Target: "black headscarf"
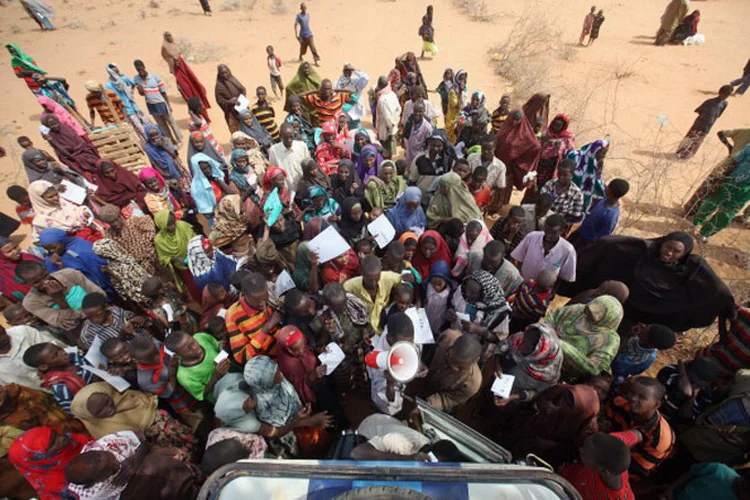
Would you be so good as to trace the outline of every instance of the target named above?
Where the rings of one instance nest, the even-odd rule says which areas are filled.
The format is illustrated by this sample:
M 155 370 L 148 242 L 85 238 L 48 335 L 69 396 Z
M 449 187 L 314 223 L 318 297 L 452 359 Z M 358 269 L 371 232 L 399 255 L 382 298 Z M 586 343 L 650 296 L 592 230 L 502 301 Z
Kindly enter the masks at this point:
M 362 205 L 361 200 L 356 197 L 348 197 L 343 202 L 341 208 L 341 219 L 338 225 L 340 234 L 345 239 L 353 246 L 358 241 L 362 239 L 364 230 L 368 221 L 363 213 L 359 221 L 354 221 L 351 217 L 351 211 L 357 204 Z

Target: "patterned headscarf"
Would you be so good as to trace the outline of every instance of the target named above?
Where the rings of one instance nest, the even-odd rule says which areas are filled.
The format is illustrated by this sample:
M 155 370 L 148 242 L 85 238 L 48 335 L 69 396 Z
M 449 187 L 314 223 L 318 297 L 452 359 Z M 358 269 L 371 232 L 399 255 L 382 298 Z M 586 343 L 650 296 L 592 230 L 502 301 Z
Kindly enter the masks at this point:
M 243 193 L 250 189 L 250 186 L 245 175 L 249 173 L 249 154 L 243 149 L 233 149 L 231 154 L 230 163 L 232 167 L 231 171 L 229 175 L 229 180 L 235 184 Z M 242 167 L 237 164 L 238 158 L 248 158 L 248 163 L 246 166 Z
M 554 329 L 548 323 L 536 323 L 527 327 L 526 331 L 514 334 L 508 340 L 511 347 L 510 353 L 512 358 L 518 366 L 528 373 L 534 379 L 545 382 L 555 383 L 559 380 L 563 358 L 560 341 L 557 337 Z M 527 355 L 521 354 L 521 348 L 527 330 L 535 329 L 540 332 L 540 337 L 533 351 Z
M 243 375 L 245 381 L 252 391 L 252 395 L 256 403 L 255 412 L 260 421 L 278 427 L 288 424 L 297 414 L 301 406 L 300 400 L 293 386 L 288 380 L 284 379 L 278 384 L 274 384 L 274 380 L 279 369 L 277 364 L 267 356 L 257 356 L 249 360 L 245 366 Z
M 467 304 L 484 313 L 482 324 L 485 328 L 491 329 L 497 326 L 511 311 L 499 281 L 491 273 L 481 269 L 470 273 L 462 282 L 462 289 L 464 289 L 469 280 L 479 283 L 482 291 L 482 298 L 478 301 L 470 300 L 464 295 Z

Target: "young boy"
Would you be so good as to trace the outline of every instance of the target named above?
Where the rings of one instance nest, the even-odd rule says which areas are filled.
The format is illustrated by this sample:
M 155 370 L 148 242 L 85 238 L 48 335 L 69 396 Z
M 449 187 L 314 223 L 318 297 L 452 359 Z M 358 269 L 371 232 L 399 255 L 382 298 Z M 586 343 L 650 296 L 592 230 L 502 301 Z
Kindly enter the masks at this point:
M 624 345 L 621 351 L 614 359 L 611 366 L 614 375 L 620 384 L 629 376 L 639 375 L 648 369 L 657 359 L 658 351 L 669 349 L 676 344 L 676 334 L 669 328 L 659 324 L 647 325 L 639 322 L 630 329 L 631 336 Z
M 655 378 L 639 376 L 628 380 L 625 388 L 625 397 L 618 396 L 605 406 L 605 419 L 600 421 L 600 429 L 604 432 L 618 432 L 624 438 L 635 441 L 631 447 L 632 460 L 628 471 L 635 482 L 641 480 L 649 475 L 667 458 L 672 454 L 676 437 L 668 422 L 658 410 L 665 392 L 664 386 Z
M 503 122 L 506 120 L 510 113 L 511 100 L 511 96 L 506 94 L 502 96 L 499 102 L 499 106 L 493 112 L 491 116 L 491 128 L 492 126 L 491 134 L 496 134 Z
M 485 185 L 488 174 L 487 168 L 479 165 L 473 172 L 470 177 L 468 183 L 469 190 L 473 197 L 480 211 L 484 212 L 486 208 L 490 203 L 491 199 L 491 191 L 489 187 Z
M 613 179 L 607 186 L 605 190 L 605 199 L 599 201 L 585 218 L 580 226 L 571 238 L 575 241 L 574 235 L 585 241 L 592 241 L 613 234 L 619 220 L 620 212 L 620 205 L 619 200 L 629 192 L 629 182 L 623 179 Z
M 589 14 L 586 15 L 584 21 L 582 31 L 579 40 L 579 45 L 584 45 L 584 40 L 586 36 L 591 34 L 592 29 L 595 17 L 596 6 L 592 6 Z
M 724 85 L 719 89 L 718 96 L 704 101 L 695 111 L 698 115 L 696 119 L 685 137 L 681 142 L 675 154 L 680 159 L 688 159 L 693 157 L 700 147 L 703 141 L 710 131 L 716 121 L 724 112 L 728 104 L 726 100 L 732 94 L 733 88 L 731 85 Z
M 603 14 L 603 10 L 599 10 L 599 11 L 596 15 L 593 20 L 590 37 L 589 39 L 588 46 L 591 46 L 598 37 L 599 35 L 600 29 L 602 25 L 605 20 L 605 18 Z
M 434 35 L 435 31 L 432 25 L 432 20 L 427 16 L 423 16 L 422 23 L 417 34 L 422 38 L 423 44 L 420 59 L 424 59 L 425 52 L 429 52 L 433 56 L 437 55 L 438 51 L 438 48 L 434 41 Z
M 228 333 L 226 327 L 226 323 L 223 317 L 218 316 L 211 318 L 208 322 L 206 330 L 210 334 L 219 342 L 220 347 L 223 351 L 227 344 L 227 339 Z
M 462 158 L 456 160 L 453 167 L 453 172 L 457 173 L 461 179 L 463 181 L 468 184 L 470 175 L 472 170 L 467 160 Z
M 543 269 L 538 275 L 536 280 L 531 279 L 523 282 L 513 295 L 507 300 L 512 307 L 511 324 L 511 331 L 522 331 L 529 325 L 538 321 L 544 317 L 549 306 L 556 294 L 554 289 L 557 278 L 557 272 L 553 269 Z
M 566 466 L 559 473 L 574 486 L 584 500 L 597 500 L 601 499 L 618 500 L 633 500 L 635 497 L 630 486 L 628 471 L 631 461 L 631 453 L 627 444 L 617 437 L 599 432 L 586 438 L 579 450 L 580 462 Z
M 270 74 L 270 84 L 275 97 L 278 99 L 279 95 L 283 95 L 284 87 L 280 70 L 282 63 L 281 59 L 275 55 L 274 47 L 270 45 L 266 47 L 267 57 L 267 63 Z M 276 92 L 278 87 L 278 93 Z
M 380 321 L 381 330 L 385 328 L 388 323 L 388 318 L 392 315 L 398 312 L 403 312 L 414 305 L 414 289 L 412 285 L 407 283 L 403 283 L 393 290 L 392 295 L 392 301 L 390 305 L 382 311 Z
M 662 407 L 662 414 L 673 426 L 692 422 L 705 410 L 713 404 L 716 398 L 714 388 L 710 385 L 718 379 L 719 373 L 718 368 L 713 362 L 706 358 L 698 358 L 686 363 L 680 362 L 679 364 L 666 366 L 659 371 L 657 378 L 664 386 L 666 390 Z
M 29 195 L 26 189 L 18 185 L 11 185 L 6 191 L 6 196 L 17 203 L 17 205 L 15 209 L 21 223 L 31 225 L 35 217 L 35 213 L 31 203 Z
M 113 375 L 122 377 L 130 383 L 132 388 L 138 389 L 137 374 L 137 366 L 135 361 L 130 354 L 127 343 L 120 339 L 113 338 L 105 341 L 101 344 L 100 350 L 101 354 L 107 358 L 108 363 L 106 368 L 107 372 Z
M 279 128 L 275 120 L 275 109 L 267 102 L 267 89 L 263 86 L 259 86 L 256 90 L 257 101 L 251 107 L 251 111 L 258 121 L 266 130 L 276 143 L 280 140 L 280 133 Z
M 192 336 L 183 332 L 177 331 L 168 336 L 165 341 L 165 346 L 179 356 L 179 363 L 177 369 L 176 380 L 183 387 L 198 401 L 207 401 L 212 404 L 216 404 L 213 392 L 214 387 L 217 381 L 226 374 L 230 366 L 230 362 L 228 356 L 216 364 L 215 359 L 221 351 L 219 343 L 213 336 L 205 333 L 197 333 Z

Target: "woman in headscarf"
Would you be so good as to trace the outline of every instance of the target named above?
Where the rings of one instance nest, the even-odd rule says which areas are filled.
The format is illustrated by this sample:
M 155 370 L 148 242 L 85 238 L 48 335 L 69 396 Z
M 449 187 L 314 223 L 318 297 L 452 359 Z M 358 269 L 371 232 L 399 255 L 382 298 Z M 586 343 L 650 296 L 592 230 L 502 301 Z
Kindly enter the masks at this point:
M 574 150 L 568 153 L 567 158 L 576 162 L 576 167 L 572 181 L 575 184 L 580 188 L 584 196 L 584 203 L 583 210 L 584 214 L 589 213 L 596 203 L 605 197 L 605 192 L 606 186 L 602 178 L 603 163 L 610 146 L 609 141 L 603 140 L 597 140 L 584 146 L 579 150 Z
M 75 103 L 67 91 L 69 86 L 64 78 L 46 76 L 47 72 L 38 66 L 32 57 L 28 55 L 15 44 L 6 44 L 5 46 L 11 56 L 10 64 L 14 72 L 18 78 L 23 78 L 28 87 L 34 95 L 45 95 L 57 101 L 68 105 L 75 109 Z
M 156 126 L 148 123 L 145 127 L 145 131 L 147 139 L 144 148 L 148 156 L 150 164 L 164 177 L 170 180 L 179 181 L 181 186 L 187 185 L 189 192 L 189 187 L 191 176 L 181 163 L 177 150 L 162 133 L 160 129 Z
M 209 157 L 217 163 L 222 171 L 227 171 L 227 163 L 225 158 L 217 152 L 209 142 L 205 140 L 205 138 L 201 132 L 194 132 L 190 134 L 187 152 L 187 161 L 190 166 L 191 164 L 191 172 L 193 169 L 193 157 L 199 154 L 203 154 Z
M 248 232 L 248 223 L 245 215 L 242 210 L 240 195 L 226 195 L 217 205 L 214 211 L 215 216 L 214 221 L 214 227 L 209 236 L 213 243 L 219 247 L 225 247 L 230 245 L 235 255 L 247 256 L 248 246 L 251 242 Z
M 234 188 L 244 197 L 252 195 L 258 187 L 258 177 L 255 172 L 250 170 L 249 154 L 243 149 L 239 148 L 233 150 L 230 159 L 231 169 L 228 176 L 229 186 Z
M 463 279 L 459 292 L 454 295 L 454 303 L 465 302 L 465 313 L 470 316 L 472 322 L 462 321 L 463 332 L 473 333 L 490 342 L 494 341 L 495 334 L 507 334 L 509 328 L 510 308 L 499 281 L 489 272 L 480 269 L 471 273 Z
M 217 77 L 215 89 L 215 100 L 223 112 L 231 134 L 240 129 L 240 122 L 236 111 L 234 107 L 237 103 L 238 99 L 240 95 L 247 95 L 246 89 L 232 73 L 228 66 L 224 64 L 220 64 L 217 68 Z
M 605 295 L 597 298 L 585 305 L 579 304 L 560 308 L 548 311 L 545 319 L 556 331 L 563 344 L 565 378 L 570 380 L 589 375 L 597 375 L 603 372 L 611 373 L 610 364 L 619 350 L 620 340 L 617 330 L 623 318 L 623 307 L 617 299 L 611 296 Z
M 543 134 L 541 140 L 541 150 L 540 157 L 537 168 L 537 173 L 536 184 L 539 189 L 548 181 L 556 177 L 556 169 L 561 160 L 565 158 L 567 154 L 573 150 L 575 146 L 575 141 L 572 135 L 568 130 L 570 120 L 565 114 L 558 114 L 552 121 L 547 129 Z
M 432 199 L 426 213 L 429 228 L 437 229 L 443 223 L 455 217 L 465 223 L 475 219 L 481 219 L 482 215 L 466 185 L 455 172 L 450 172 L 441 176 L 439 183 L 439 188 Z
M 396 232 L 396 236 L 406 232 L 412 232 L 417 236 L 421 235 L 425 230 L 427 225 L 427 219 L 421 205 L 422 193 L 418 187 L 412 186 L 406 189 L 393 207 L 387 210 L 386 215 Z M 375 205 L 370 202 L 374 207 Z
M 245 109 L 239 113 L 240 127 L 240 131 L 246 134 L 258 142 L 262 150 L 267 155 L 269 149 L 273 143 L 273 139 L 266 129 L 260 123 L 250 109 Z
M 356 168 L 358 177 L 363 184 L 371 177 L 377 176 L 380 166 L 383 161 L 382 157 L 375 146 L 371 145 L 363 147 L 357 161 L 357 166 Z
M 684 40 L 697 34 L 698 26 L 700 19 L 700 10 L 695 10 L 684 18 L 674 31 L 670 39 L 670 44 L 681 44 Z
M 192 98 L 198 98 L 201 102 L 203 111 L 202 115 L 209 124 L 211 121 L 206 110 L 211 107 L 206 94 L 206 90 L 190 67 L 183 58 L 179 47 L 175 42 L 171 33 L 167 31 L 163 35 L 163 42 L 161 48 L 161 54 L 163 59 L 167 62 L 170 71 L 175 77 L 178 90 L 185 101 L 187 101 Z
M 156 447 L 176 449 L 181 457 L 189 460 L 196 447 L 196 439 L 193 430 L 178 421 L 165 410 L 158 408 L 158 396 L 131 389 L 119 392 L 106 382 L 96 382 L 81 389 L 74 397 L 71 406 L 71 413 L 83 423 L 88 431 L 96 440 L 105 436 L 124 431 L 142 432 L 147 442 Z
M 0 423 L 24 431 L 43 426 L 49 426 L 67 433 L 85 433 L 86 429 L 81 423 L 62 409 L 50 393 L 13 383 L 0 386 Z
M 203 236 L 195 236 L 187 243 L 187 255 L 188 265 L 195 281 L 196 286 L 201 290 L 210 283 L 228 284 L 230 275 L 236 271 L 236 262 L 232 259 L 223 254 L 220 250 L 214 249 L 209 239 Z
M 154 275 L 157 271 L 158 260 L 154 244 L 156 229 L 153 219 L 149 216 L 139 217 L 123 218 L 118 208 L 112 205 L 105 205 L 100 208 L 99 215 L 100 220 L 109 226 L 105 232 L 105 237 L 115 243 L 123 251 L 129 255 L 144 268 L 149 275 Z
M 338 220 L 341 213 L 341 208 L 338 203 L 329 196 L 326 190 L 319 186 L 312 186 L 309 191 L 308 198 L 311 204 L 305 209 L 303 219 L 306 222 L 315 217 L 326 217 L 329 222 L 333 222 Z
M 42 260 L 26 252 L 22 252 L 18 245 L 6 237 L 0 235 L 0 293 L 3 298 L 15 303 L 20 303 L 29 291 L 31 287 L 16 276 L 15 271 L 17 264 L 24 261 L 39 262 Z
M 296 187 L 297 191 L 295 198 L 296 203 L 304 207 L 304 204 L 309 195 L 310 190 L 314 187 L 319 187 L 330 193 L 332 189 L 331 179 L 337 176 L 338 172 L 334 173 L 329 176 L 325 174 L 316 162 L 312 159 L 308 158 L 301 161 L 302 172 L 302 176 L 299 180 Z M 345 158 L 347 166 L 351 167 L 351 162 Z
M 263 179 L 262 187 L 263 189 L 263 195 L 258 206 L 263 211 L 270 195 L 271 195 L 275 189 L 284 210 L 294 210 L 293 200 L 291 198 L 291 193 L 287 187 L 287 174 L 285 170 L 275 166 L 271 166 L 267 169 Z
M 541 145 L 534 132 L 533 127 L 524 113 L 519 110 L 511 111 L 507 119 L 502 123 L 498 131 L 496 141 L 495 156 L 506 165 L 506 187 L 501 190 L 500 202 L 503 206 L 509 203 L 513 187 L 522 191 L 527 185 L 529 181 L 524 181 L 524 177 L 531 171 L 536 169 L 541 149 Z
M 319 89 L 322 83 L 322 79 L 312 67 L 309 62 L 301 62 L 297 70 L 296 74 L 288 84 L 286 88 L 286 103 L 284 109 L 289 113 L 293 113 L 293 105 L 290 97 Z M 313 123 L 316 118 L 316 113 L 303 104 L 301 107 L 301 116 L 309 123 Z M 294 114 L 300 115 L 295 112 Z
M 468 73 L 463 70 L 457 70 L 454 75 L 454 84 L 448 94 L 448 103 L 445 115 L 445 132 L 451 144 L 455 144 L 457 140 L 457 127 L 461 111 L 470 99 L 467 87 Z
M 68 236 L 64 230 L 56 228 L 47 228 L 40 233 L 39 244 L 47 251 L 46 266 L 50 273 L 64 268 L 78 270 L 89 280 L 105 291 L 110 299 L 117 297 L 109 277 L 102 271 L 102 267 L 108 265 L 108 261 L 100 257 L 93 252 L 92 243 L 84 239 L 72 236 Z
M 424 192 L 430 192 L 434 191 L 435 178 L 451 171 L 457 158 L 455 150 L 446 137 L 444 130 L 437 130 L 430 137 L 427 142 L 426 151 L 415 158 L 412 164 L 408 166 L 408 179 L 411 183 L 415 184 Z
M 454 278 L 459 278 L 463 274 L 467 267 L 471 258 L 471 254 L 476 255 L 481 260 L 485 246 L 493 239 L 483 221 L 479 220 L 472 220 L 466 226 L 466 228 L 459 240 L 459 245 L 454 257 L 454 263 L 451 273 Z
M 164 210 L 154 214 L 154 221 L 158 231 L 154 239 L 157 255 L 162 265 L 173 273 L 173 277 L 179 290 L 184 290 L 186 286 L 190 295 L 196 300 L 200 300 L 200 292 L 197 288 L 186 263 L 188 242 L 195 236 L 192 226 L 185 222 L 177 220 L 172 212 Z
M 93 241 L 101 237 L 100 233 L 90 227 L 94 217 L 86 206 L 79 206 L 61 198 L 55 186 L 47 181 L 40 180 L 31 183 L 28 190 L 35 216 L 32 225 L 33 236 L 36 240 L 43 229 L 50 228 L 59 228 L 68 233 Z
M 126 217 L 138 215 L 138 211 L 147 211 L 148 209 L 144 200 L 146 189 L 136 176 L 113 161 L 108 159 L 103 159 L 96 162 L 100 173 L 98 188 L 95 195 L 105 203 L 118 206 Z
M 330 186 L 332 194 L 332 198 L 340 204 L 349 196 L 361 197 L 363 190 L 357 178 L 353 162 L 348 159 L 343 159 L 340 163 L 338 173 L 330 175 Z
M 183 206 L 172 193 L 161 174 L 157 170 L 150 168 L 144 168 L 139 171 L 138 177 L 145 187 L 144 201 L 149 212 L 153 215 L 160 211 L 165 210 L 172 211 L 180 221 L 183 217 Z
M 296 139 L 302 140 L 307 145 L 310 155 L 314 155 L 315 149 L 315 129 L 305 116 L 302 104 L 302 100 L 296 95 L 290 95 L 287 101 L 287 106 L 290 108 L 284 122 L 290 123 L 294 128 Z
M 433 333 L 437 334 L 447 327 L 446 317 L 446 312 L 450 307 L 451 299 L 457 285 L 452 278 L 449 264 L 443 261 L 437 261 L 430 268 L 429 275 L 426 279 L 421 288 L 422 292 L 422 304 L 425 309 L 429 323 Z
M 69 462 L 80 454 L 85 444 L 91 441 L 91 437 L 81 434 L 68 434 L 48 426 L 44 426 L 31 429 L 15 440 L 9 449 L 8 458 L 15 467 L 33 487 L 39 495 L 40 500 L 59 500 L 67 484 L 64 471 Z
M 50 158 L 40 149 L 31 148 L 24 151 L 22 155 L 22 159 L 27 176 L 30 183 L 40 180 L 44 180 L 56 185 L 61 183 L 64 179 L 80 186 L 85 186 L 82 176 L 59 164 L 54 160 Z
M 130 123 L 134 129 L 144 140 L 148 139 L 145 129 L 146 125 L 150 124 L 149 120 L 138 105 L 134 97 L 135 83 L 128 77 L 122 73 L 116 63 L 107 63 L 106 70 L 109 77 L 107 82 L 104 87 L 117 95 L 123 103 L 125 112 Z
M 351 154 L 344 145 L 337 140 L 338 126 L 336 120 L 330 120 L 322 124 L 321 140 L 317 146 L 315 153 L 315 157 L 321 170 L 326 176 L 337 172 L 340 161 L 345 158 L 350 158 Z
M 356 197 L 348 197 L 343 202 L 341 206 L 341 219 L 338 224 L 338 230 L 342 237 L 348 242 L 350 246 L 354 247 L 358 241 L 366 237 L 367 233 L 367 226 L 370 220 L 364 212 L 362 204 L 360 199 Z
M 312 259 L 312 254 L 306 240 L 297 245 L 292 277 L 295 283 L 300 290 L 310 293 L 316 293 L 321 287 L 321 267 L 317 258 Z
M 380 165 L 378 171 L 378 175 L 369 177 L 365 183 L 365 197 L 372 211 L 376 209 L 383 211 L 392 209 L 397 203 L 403 193 L 408 189 L 405 180 L 401 176 L 397 174 L 395 163 L 390 160 L 385 160 Z
M 101 158 L 93 145 L 76 134 L 74 130 L 60 122 L 56 115 L 47 115 L 41 123 L 49 129 L 47 137 L 59 159 L 80 175 L 84 176 L 91 183 L 98 184 L 98 174 L 96 163 Z
M 422 234 L 419 238 L 416 252 L 412 260 L 413 267 L 419 272 L 420 276 L 428 276 L 431 266 L 439 261 L 445 261 L 450 267 L 452 259 L 452 256 L 447 244 L 441 235 L 437 231 L 429 230 Z
M 122 299 L 131 301 L 137 304 L 144 304 L 148 300 L 141 293 L 142 286 L 152 275 L 130 254 L 114 241 L 105 237 L 94 243 L 92 249 L 95 254 L 108 262 L 104 272 L 111 278 L 112 285 Z M 153 260 L 148 262 L 153 266 Z
M 655 38 L 655 45 L 664 45 L 669 41 L 673 33 L 681 21 L 688 13 L 690 4 L 690 0 L 670 0 L 670 1 L 661 17 L 661 23 Z
M 531 453 L 541 456 L 555 467 L 572 460 L 583 442 L 598 429 L 597 418 L 601 408 L 596 389 L 587 385 L 577 385 L 557 384 L 544 391 L 531 403 L 517 406 L 505 413 L 503 420 L 499 421 L 500 427 L 495 429 L 500 444 L 512 452 L 514 456 L 526 456 Z
M 625 326 L 635 323 L 660 323 L 679 333 L 688 329 L 708 326 L 721 314 L 732 315 L 734 299 L 731 292 L 702 257 L 692 254 L 694 243 L 691 236 L 682 232 L 675 232 L 661 238 L 647 239 L 619 236 L 610 236 L 602 238 L 582 249 L 578 254 L 576 282 L 560 290 L 563 295 L 572 296 L 582 291 L 597 287 L 599 283 L 608 280 L 622 281 L 629 289 L 630 294 L 625 304 Z
M 44 95 L 39 95 L 37 100 L 44 110 L 40 116 L 40 120 L 43 121 L 47 116 L 52 115 L 56 116 L 61 123 L 71 128 L 79 136 L 88 142 L 88 137 L 87 132 L 78 120 L 71 115 L 66 109 L 53 99 Z
M 277 427 L 281 427 L 290 423 L 297 415 L 302 406 L 300 399 L 293 385 L 283 376 L 278 365 L 267 356 L 256 356 L 247 362 L 244 371 L 244 378 L 251 391 L 255 404 L 254 411 L 261 422 Z
M 197 211 L 207 219 L 210 227 L 213 227 L 214 209 L 223 196 L 229 194 L 234 194 L 231 190 L 224 182 L 224 174 L 219 163 L 209 156 L 202 153 L 198 153 L 191 158 L 191 167 L 193 175 L 193 180 L 191 184 L 191 195 L 196 207 Z
M 39 26 L 44 31 L 55 29 L 51 21 L 56 17 L 54 9 L 40 0 L 22 0 L 20 2 L 24 9 L 29 15 Z
M 289 325 L 282 328 L 276 336 L 280 346 L 277 362 L 280 370 L 283 375 L 294 387 L 303 405 L 309 404 L 314 406 L 316 402 L 315 388 L 325 376 L 325 368 L 320 369 L 317 357 L 309 348 L 303 334 L 297 327 Z

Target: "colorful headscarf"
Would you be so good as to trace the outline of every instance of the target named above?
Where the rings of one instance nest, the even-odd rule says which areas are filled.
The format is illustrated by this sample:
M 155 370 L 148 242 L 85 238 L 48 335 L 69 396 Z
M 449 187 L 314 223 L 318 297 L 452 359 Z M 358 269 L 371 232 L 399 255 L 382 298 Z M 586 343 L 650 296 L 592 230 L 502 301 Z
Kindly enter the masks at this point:
M 548 323 L 536 323 L 529 326 L 526 330 L 537 329 L 541 334 L 533 351 L 527 355 L 521 354 L 521 348 L 526 332 L 519 332 L 511 336 L 508 341 L 511 346 L 510 354 L 517 366 L 522 369 L 535 380 L 554 384 L 559 380 L 563 358 L 561 344 L 553 328 Z
M 28 55 L 16 44 L 6 44 L 5 46 L 11 53 L 11 49 L 16 52 L 16 56 L 12 54 L 11 63 L 11 67 L 14 68 L 19 67 L 29 71 L 43 75 L 48 73 L 46 71 L 37 66 L 33 58 Z
M 476 301 L 469 299 L 464 295 L 467 304 L 475 309 L 484 313 L 481 323 L 482 326 L 491 330 L 499 325 L 506 316 L 510 314 L 510 307 L 504 295 L 501 285 L 495 276 L 483 269 L 479 269 L 466 276 L 462 283 L 462 289 L 466 284 L 470 280 L 477 282 L 480 286 L 482 291 L 482 296 L 480 300 Z
M 243 376 L 245 381 L 252 391 L 252 395 L 256 403 L 254 410 L 260 421 L 273 426 L 280 427 L 287 425 L 297 414 L 301 406 L 300 400 L 292 384 L 284 378 L 280 383 L 275 384 L 274 380 L 279 369 L 277 364 L 267 356 L 255 356 L 246 363 Z
M 232 168 L 228 179 L 235 184 L 242 192 L 246 192 L 251 188 L 245 176 L 249 173 L 250 166 L 249 163 L 249 154 L 243 149 L 239 148 L 233 150 L 231 154 L 230 161 Z M 240 158 L 248 158 L 248 165 L 243 167 L 239 166 L 236 161 Z
M 322 208 L 318 208 L 313 202 L 313 210 L 306 212 L 304 216 L 304 221 L 306 222 L 314 217 L 320 217 L 340 214 L 341 209 L 338 203 L 329 196 L 326 190 L 319 186 L 312 186 L 310 189 L 309 198 L 312 202 L 314 198 L 322 196 L 325 197 L 325 202 Z
M 425 229 L 427 224 L 427 220 L 422 206 L 418 205 L 415 211 L 410 212 L 407 207 L 407 203 L 421 201 L 422 197 L 422 192 L 417 186 L 411 186 L 406 189 L 393 207 L 386 212 L 386 216 L 393 226 L 397 234 L 408 231 L 415 231 L 415 236 L 422 233 Z
M 377 175 L 379 171 L 379 168 L 383 161 L 382 157 L 374 145 L 368 144 L 362 148 L 357 161 L 356 171 L 359 178 L 362 183 L 366 183 L 369 178 Z M 374 164 L 370 167 L 365 166 L 365 159 L 373 158 L 375 159 Z
M 210 181 L 204 174 L 201 169 L 199 163 L 205 162 L 210 164 L 213 177 L 223 180 L 224 175 L 221 169 L 221 164 L 209 156 L 203 153 L 197 153 L 191 157 L 191 166 L 193 177 L 191 185 L 191 194 L 194 200 L 196 207 L 200 213 L 205 214 L 213 213 L 213 210 L 217 203 L 216 196 Z
M 579 150 L 568 153 L 567 158 L 576 162 L 576 167 L 573 177 L 572 182 L 580 188 L 584 196 L 584 213 L 588 213 L 591 208 L 593 203 L 603 198 L 605 194 L 606 185 L 602 179 L 602 173 L 603 165 L 597 161 L 596 156 L 599 151 L 609 146 L 610 142 L 606 140 L 597 140 L 584 146 Z

